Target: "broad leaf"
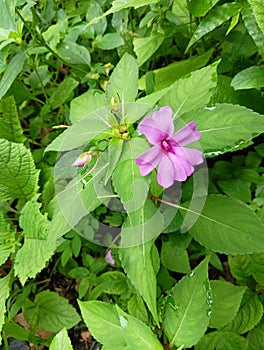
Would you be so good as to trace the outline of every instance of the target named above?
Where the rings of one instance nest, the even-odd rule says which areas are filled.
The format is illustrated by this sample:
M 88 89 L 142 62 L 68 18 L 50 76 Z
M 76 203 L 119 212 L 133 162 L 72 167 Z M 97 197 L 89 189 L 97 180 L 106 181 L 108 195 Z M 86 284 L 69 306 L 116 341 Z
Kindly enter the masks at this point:
M 262 31 L 263 34 L 264 32 L 264 11 L 263 4 L 262 0 L 248 0 L 253 10 L 256 20 L 258 24 L 258 25 Z
M 159 33 L 148 37 L 140 38 L 135 38 L 133 42 L 134 46 L 134 49 L 137 56 L 138 65 L 140 66 L 148 60 L 158 49 L 161 45 L 165 38 L 165 35 Z
M 104 181 L 105 185 L 107 183 L 113 172 L 120 158 L 122 152 L 124 141 L 125 140 L 119 139 L 115 139 L 117 140 L 113 140 L 109 145 L 108 150 L 108 155 L 109 165 L 107 169 L 106 175 Z
M 13 143 L 3 139 L 0 139 L 0 166 L 1 170 L 0 175 L 0 200 L 12 200 L 17 198 L 26 201 L 33 197 L 37 191 L 38 187 L 38 177 L 39 171 L 35 167 L 31 153 L 23 144 Z
M 12 142 L 23 143 L 26 139 L 23 133 L 18 114 L 15 100 L 13 96 L 11 96 L 2 100 L 1 103 L 0 108 L 2 112 L 2 116 L 0 119 L 0 138 L 2 138 Z
M 182 278 L 171 291 L 167 299 L 164 312 L 163 323 L 164 330 L 168 337 L 171 345 L 180 346 L 191 347 L 197 343 L 204 334 L 209 322 L 209 318 L 211 311 L 211 295 L 208 277 L 208 258 L 207 258 L 195 268 L 192 273 Z
M 89 114 L 106 106 L 106 102 L 107 103 L 105 94 L 101 94 L 99 91 L 91 89 L 90 88 L 87 92 L 75 98 L 71 101 L 70 113 L 70 117 L 69 117 L 72 123 L 73 124 L 78 122 L 82 119 L 86 118 Z
M 173 109 L 176 117 L 180 116 L 184 113 L 188 112 L 197 108 L 201 108 L 206 106 L 209 102 L 214 89 L 217 83 L 217 75 L 216 71 L 218 62 L 211 65 L 191 73 L 187 76 L 175 82 L 167 94 L 161 99 L 159 104 L 163 106 L 170 105 Z
M 1 331 L 4 323 L 6 308 L 6 299 L 8 298 L 9 294 L 9 286 L 10 274 L 5 277 L 2 277 L 0 280 L 0 333 Z M 0 337 L 0 345 L 1 343 L 2 337 Z
M 121 294 L 126 292 L 128 288 L 126 277 L 124 274 L 118 271 L 109 271 L 104 273 L 97 278 L 95 282 L 96 283 L 96 287 L 89 293 L 89 300 L 96 299 L 100 296 L 101 293 L 114 294 Z
M 222 329 L 226 331 L 231 331 L 239 334 L 243 334 L 254 328 L 258 324 L 261 319 L 263 315 L 263 305 L 260 300 L 258 295 L 254 292 L 248 289 L 247 289 L 243 297 L 240 308 L 235 318 Z
M 2 211 L 0 211 L 0 267 L 6 261 L 10 254 L 14 252 L 15 251 L 18 244 L 18 243 L 15 236 L 16 232 L 14 229 L 10 228 L 10 224 L 6 222 Z
M 57 48 L 58 53 L 61 58 L 69 64 L 72 65 L 84 65 L 89 66 L 91 61 L 91 59 L 89 51 L 85 46 L 81 45 L 71 42 L 67 42 L 63 41 Z
M 135 293 L 129 300 L 127 306 L 129 314 L 134 317 L 146 323 L 148 322 L 148 313 L 142 298 L 140 297 L 138 293 Z
M 213 30 L 222 24 L 230 18 L 236 15 L 241 10 L 241 6 L 238 2 L 234 2 L 232 3 L 226 3 L 220 6 L 215 7 L 202 21 L 197 28 L 194 33 L 190 41 L 186 50 L 187 51 L 191 46 L 205 35 Z
M 242 106 L 229 104 L 219 104 L 214 107 L 207 108 L 196 111 L 192 111 L 181 117 L 186 122 L 196 120 L 197 128 L 202 134 L 200 141 L 201 146 L 206 156 L 213 156 L 237 149 L 237 148 L 251 140 L 254 137 L 264 132 L 263 115 L 258 114 L 255 112 Z
M 202 1 L 196 0 L 190 0 L 188 3 L 188 7 L 191 14 L 196 17 L 202 17 L 206 15 L 206 13 L 220 0 L 207 0 L 200 2 Z
M 123 268 L 131 282 L 143 298 L 152 314 L 155 321 L 158 324 L 157 308 L 156 303 L 156 286 L 157 284 L 156 279 L 156 275 L 153 267 L 151 251 L 153 246 L 153 240 L 144 244 L 138 245 L 130 248 L 126 248 L 120 249 L 119 253 Z
M 67 333 L 67 331 L 64 327 L 53 339 L 50 345 L 50 350 L 56 350 L 60 349 L 67 350 L 73 350 L 73 348 L 71 344 L 71 341 Z
M 74 307 L 70 305 L 67 299 L 60 296 L 57 293 L 49 291 L 44 291 L 37 294 L 34 300 L 34 304 L 29 308 L 24 309 L 23 313 L 28 321 L 33 321 L 37 320 L 37 328 L 51 332 L 57 332 L 61 331 L 64 327 L 68 329 L 73 327 L 80 321 L 80 317 Z
M 224 332 L 220 331 L 218 332 L 212 332 L 204 336 L 199 343 L 195 346 L 195 350 L 224 350 L 222 349 L 229 350 L 246 350 L 248 349 L 247 344 L 247 340 L 244 338 L 234 333 L 230 332 Z
M 24 284 L 28 278 L 33 278 L 45 267 L 47 262 L 54 253 L 57 246 L 54 235 L 47 236 L 47 230 L 49 226 L 49 222 L 46 216 L 42 215 L 39 210 L 41 205 L 33 200 L 27 203 L 22 210 L 19 222 L 21 227 L 24 231 L 25 237 L 23 245 L 19 250 L 16 255 L 14 263 L 15 274 L 19 277 L 20 282 Z
M 67 101 L 72 95 L 74 89 L 78 86 L 78 82 L 74 79 L 70 77 L 66 77 L 59 85 L 51 96 L 49 102 L 51 105 L 52 109 L 55 109 L 59 107 Z
M 26 56 L 25 52 L 20 52 L 13 57 L 9 63 L 5 72 L 4 73 L 0 82 L 0 99 L 4 96 L 16 78 L 22 70 L 26 57 Z
M 128 350 L 140 349 L 149 350 L 162 350 L 163 348 L 151 330 L 141 321 L 123 312 L 119 307 L 98 301 L 79 302 L 79 304 L 84 321 L 95 338 L 101 343 L 102 343 L 105 349 Z
M 197 220 L 189 230 L 194 239 L 207 248 L 213 251 L 228 254 L 243 254 L 264 251 L 263 233 L 264 225 L 256 215 L 246 206 L 230 198 L 220 195 L 210 195 L 207 199 L 201 214 L 197 214 L 193 210 L 193 216 L 197 215 Z
M 260 350 L 264 343 L 264 319 L 262 319 L 258 325 L 255 328 L 248 332 L 247 338 L 248 340 L 248 346 L 247 350 Z
M 231 85 L 235 90 L 248 89 L 253 89 L 251 88 L 259 89 L 263 87 L 264 85 L 264 68 L 259 66 L 252 66 L 250 67 L 245 69 L 237 74 L 232 80 Z
M 113 100 L 117 104 L 125 102 L 134 102 L 137 95 L 138 87 L 138 66 L 135 58 L 130 55 L 126 53 L 122 57 L 120 61 L 119 61 L 110 77 L 107 87 L 106 94 L 108 103 L 112 103 Z
M 210 318 L 209 327 L 218 329 L 223 327 L 235 317 L 237 313 L 244 293 L 247 287 L 241 286 L 236 286 L 230 283 L 223 281 L 214 280 L 210 282 L 212 290 L 212 301 L 213 299 L 211 319 Z

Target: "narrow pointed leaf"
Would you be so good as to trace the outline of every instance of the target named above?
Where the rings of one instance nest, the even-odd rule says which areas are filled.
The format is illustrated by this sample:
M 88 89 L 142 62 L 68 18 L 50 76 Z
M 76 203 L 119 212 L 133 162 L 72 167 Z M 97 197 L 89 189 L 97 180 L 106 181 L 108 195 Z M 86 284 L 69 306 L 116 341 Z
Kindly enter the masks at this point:
M 257 22 L 262 32 L 263 34 L 264 32 L 264 9 L 262 0 L 248 0 L 252 8 Z
M 65 328 L 63 328 L 53 339 L 50 345 L 50 350 L 56 350 L 60 349 L 69 350 L 73 350 L 70 339 Z
M 1 331 L 4 323 L 6 308 L 6 299 L 8 298 L 9 294 L 9 285 L 10 275 L 7 275 L 7 276 L 0 279 L 0 333 Z M 2 337 L 0 337 L 0 345 L 1 343 Z

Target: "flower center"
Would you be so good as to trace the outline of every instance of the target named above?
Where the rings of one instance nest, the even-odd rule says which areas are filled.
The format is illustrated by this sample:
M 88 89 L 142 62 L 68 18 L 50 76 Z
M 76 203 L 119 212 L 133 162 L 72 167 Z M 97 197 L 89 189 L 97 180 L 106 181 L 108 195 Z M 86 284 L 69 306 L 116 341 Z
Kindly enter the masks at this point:
M 171 145 L 165 140 L 163 140 L 161 144 L 161 146 L 163 149 L 163 150 L 167 151 L 167 152 L 171 150 Z

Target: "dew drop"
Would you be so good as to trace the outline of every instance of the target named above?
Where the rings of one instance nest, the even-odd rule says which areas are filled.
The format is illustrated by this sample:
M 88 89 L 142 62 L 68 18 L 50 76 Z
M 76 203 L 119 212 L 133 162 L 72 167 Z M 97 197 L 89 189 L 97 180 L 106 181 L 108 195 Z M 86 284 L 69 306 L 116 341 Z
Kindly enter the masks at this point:
M 195 273 L 193 270 L 189 275 L 191 277 L 193 277 Z
M 212 313 L 212 310 L 208 310 L 207 312 L 207 316 L 210 317 Z
M 120 324 L 122 328 L 126 328 L 127 327 L 127 323 L 128 323 L 126 319 L 122 316 L 119 316 Z

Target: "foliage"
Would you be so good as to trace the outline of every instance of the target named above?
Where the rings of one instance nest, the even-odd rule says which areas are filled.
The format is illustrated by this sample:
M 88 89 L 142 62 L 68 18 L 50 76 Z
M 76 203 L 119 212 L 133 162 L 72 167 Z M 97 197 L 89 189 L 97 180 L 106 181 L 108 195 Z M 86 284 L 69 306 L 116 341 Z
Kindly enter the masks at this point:
M 130 349 L 242 349 L 260 349 L 264 341 L 263 311 L 264 265 L 264 105 L 263 86 L 264 32 L 263 7 L 260 0 L 219 1 L 186 0 L 168 1 L 143 0 L 57 1 L 6 0 L 0 2 L 0 254 L 0 329 L 6 350 L 10 337 L 52 350 L 77 348 L 75 334 L 88 329 L 90 333 L 84 345 L 107 350 Z M 139 131 L 138 124 L 163 106 L 172 107 L 175 132 L 194 120 L 202 138 L 191 147 L 202 150 L 206 161 L 183 183 L 176 183 L 167 191 L 158 184 L 155 171 L 143 177 L 134 159 L 151 147 Z M 81 154 L 87 155 L 81 167 L 71 166 Z

